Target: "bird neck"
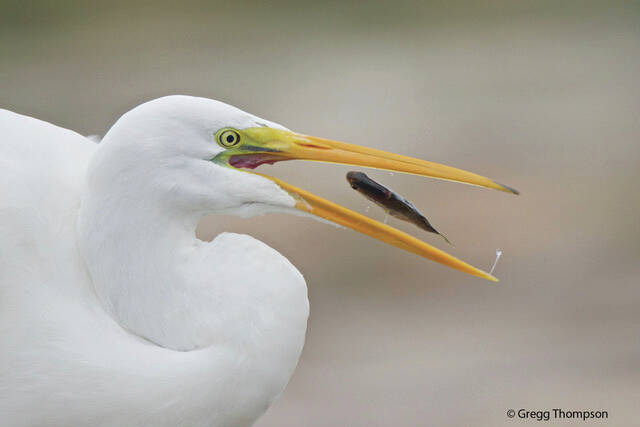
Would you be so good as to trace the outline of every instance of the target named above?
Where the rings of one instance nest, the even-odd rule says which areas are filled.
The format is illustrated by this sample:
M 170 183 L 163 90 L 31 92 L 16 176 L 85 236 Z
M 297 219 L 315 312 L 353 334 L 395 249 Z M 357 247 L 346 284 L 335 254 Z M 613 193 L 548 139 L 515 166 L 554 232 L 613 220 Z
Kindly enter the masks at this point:
M 158 345 L 175 350 L 188 350 L 207 347 L 213 344 L 240 349 L 245 354 L 257 355 L 266 361 L 265 353 L 270 353 L 274 359 L 288 360 L 293 370 L 303 344 L 308 312 L 307 290 L 302 276 L 282 255 L 266 245 L 246 235 L 223 233 L 210 242 L 204 242 L 196 238 L 195 231 L 198 221 L 206 212 L 174 211 L 155 202 L 152 196 L 136 193 L 129 197 L 125 190 L 115 185 L 87 191 L 83 198 L 78 220 L 78 241 L 97 294 L 106 310 L 125 329 Z
M 193 304 L 195 284 L 190 280 L 190 265 L 196 259 L 204 243 L 195 238 L 195 231 L 200 215 L 194 212 L 179 213 L 163 209 L 141 195 L 130 197 L 120 194 L 117 198 L 110 194 L 95 194 L 89 193 L 84 196 L 78 219 L 78 237 L 80 249 L 83 254 L 97 294 L 107 312 L 113 316 L 120 325 L 140 336 L 162 346 L 180 350 L 188 350 L 203 344 L 197 337 L 199 323 L 192 318 L 201 315 L 197 311 L 200 305 Z
M 97 191 L 84 194 L 77 225 L 79 246 L 97 294 L 107 312 L 126 330 L 159 346 L 203 358 L 196 376 L 184 371 L 183 361 L 178 363 L 174 375 L 190 393 L 188 404 L 207 414 L 216 407 L 226 419 L 239 421 L 223 422 L 230 425 L 248 425 L 260 415 L 283 390 L 296 367 L 304 342 L 308 312 L 307 290 L 302 276 L 285 258 L 264 244 L 248 236 L 223 232 L 211 242 L 199 241 L 194 234 L 201 213 L 171 212 L 140 196 L 136 198 L 123 197 L 123 192 Z

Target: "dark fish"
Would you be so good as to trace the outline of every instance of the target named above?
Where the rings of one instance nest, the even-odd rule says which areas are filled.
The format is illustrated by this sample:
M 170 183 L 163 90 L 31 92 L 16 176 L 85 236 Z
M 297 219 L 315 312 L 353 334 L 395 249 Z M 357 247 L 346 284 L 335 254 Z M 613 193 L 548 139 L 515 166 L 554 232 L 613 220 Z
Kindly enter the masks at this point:
M 371 179 L 364 173 L 355 171 L 351 171 L 347 173 L 346 177 L 351 187 L 382 208 L 390 215 L 397 218 L 411 223 L 426 231 L 440 235 L 447 243 L 451 244 L 448 239 L 434 228 L 422 213 L 421 214 L 412 203 L 396 193 Z

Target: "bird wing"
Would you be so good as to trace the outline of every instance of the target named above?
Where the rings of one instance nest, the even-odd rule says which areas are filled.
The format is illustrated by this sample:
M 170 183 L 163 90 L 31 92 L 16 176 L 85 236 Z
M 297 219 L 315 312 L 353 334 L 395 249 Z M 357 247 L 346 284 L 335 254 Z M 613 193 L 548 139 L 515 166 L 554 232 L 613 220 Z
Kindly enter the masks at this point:
M 74 132 L 42 121 L 5 110 L 0 110 L 0 296 L 5 296 L 6 292 L 24 293 L 27 286 L 31 292 L 45 280 L 49 286 L 70 271 L 60 271 L 70 264 L 68 259 L 76 257 L 74 228 L 87 165 L 90 157 L 97 146 L 84 137 Z

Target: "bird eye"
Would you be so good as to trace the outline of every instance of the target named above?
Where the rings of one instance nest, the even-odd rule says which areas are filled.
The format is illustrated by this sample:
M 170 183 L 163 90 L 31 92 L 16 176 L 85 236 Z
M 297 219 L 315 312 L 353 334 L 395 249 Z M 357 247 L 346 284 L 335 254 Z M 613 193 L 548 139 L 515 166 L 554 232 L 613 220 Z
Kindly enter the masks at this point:
M 219 132 L 218 131 L 217 140 L 220 145 L 226 148 L 232 147 L 236 145 L 240 142 L 240 134 L 236 131 L 232 129 L 226 129 Z

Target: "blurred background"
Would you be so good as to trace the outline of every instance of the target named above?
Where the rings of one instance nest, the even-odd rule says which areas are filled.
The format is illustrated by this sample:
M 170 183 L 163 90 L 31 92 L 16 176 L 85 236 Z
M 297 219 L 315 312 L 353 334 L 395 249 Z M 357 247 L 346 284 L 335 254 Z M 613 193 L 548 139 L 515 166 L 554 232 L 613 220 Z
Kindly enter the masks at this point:
M 289 258 L 307 278 L 311 307 L 307 343 L 297 370 L 283 396 L 256 425 L 260 426 L 339 425 L 362 426 L 491 426 L 523 423 L 506 417 L 507 409 L 608 410 L 610 425 L 635 425 L 640 394 L 640 199 L 637 187 L 640 176 L 640 4 L 626 1 L 528 1 L 256 2 L 0 1 L 0 107 L 31 115 L 86 134 L 103 134 L 124 111 L 151 98 L 178 93 L 216 98 L 301 132 L 370 146 L 469 169 L 520 189 L 521 197 L 462 185 L 376 171 L 369 175 L 409 198 L 456 246 L 450 248 L 438 238 L 392 218 L 389 223 L 432 243 L 481 268 L 489 269 L 498 248 L 504 252 L 495 272 L 502 282 L 495 284 L 459 273 L 363 236 L 304 218 L 273 215 L 246 220 L 224 217 L 203 219 L 198 235 L 207 240 L 222 230 L 248 233 L 268 243 Z M 347 167 L 289 161 L 260 169 L 382 221 L 384 213 L 349 188 L 344 177 Z

